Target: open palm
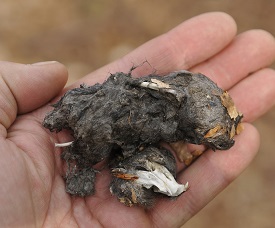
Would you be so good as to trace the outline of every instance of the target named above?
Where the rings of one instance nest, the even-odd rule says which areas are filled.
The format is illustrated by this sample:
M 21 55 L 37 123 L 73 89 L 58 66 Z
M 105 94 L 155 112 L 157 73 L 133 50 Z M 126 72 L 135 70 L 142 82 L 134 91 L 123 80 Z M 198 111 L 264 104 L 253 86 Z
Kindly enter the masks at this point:
M 178 163 L 178 181 L 184 183 L 188 181 L 191 188 L 176 200 L 160 199 L 153 208 L 147 210 L 137 207 L 128 208 L 117 201 L 109 192 L 109 182 L 110 176 L 107 169 L 99 173 L 96 183 L 96 195 L 84 198 L 72 197 L 66 193 L 63 178 L 62 162 L 60 158 L 60 150 L 54 148 L 54 142 L 64 142 L 67 138 L 66 134 L 52 134 L 42 127 L 41 123 L 45 115 L 50 109 L 48 102 L 61 94 L 67 79 L 67 71 L 62 65 L 56 62 L 28 65 L 0 62 L 0 135 L 0 182 L 0 227 L 6 227 L 153 227 L 178 227 L 183 224 L 210 201 L 244 170 L 257 152 L 259 144 L 259 136 L 254 127 L 247 122 L 253 121 L 264 113 L 275 103 L 275 74 L 273 70 L 265 68 L 275 59 L 275 43 L 273 37 L 264 31 L 256 30 L 249 31 L 236 36 L 236 26 L 234 22 L 229 16 L 222 13 L 208 13 L 191 19 L 183 23 L 169 32 L 146 43 L 124 57 L 88 75 L 72 86 L 74 87 L 81 83 L 91 84 L 105 80 L 109 72 L 113 73 L 119 71 L 128 72 L 132 65 L 141 63 L 147 60 L 159 74 L 182 69 L 187 69 L 207 75 L 225 90 L 229 90 L 237 106 L 244 115 L 245 129 L 236 139 L 236 144 L 229 151 L 213 152 L 208 150 L 193 164 L 187 168 L 182 164 Z M 135 71 L 138 77 L 152 72 L 152 68 L 144 66 Z

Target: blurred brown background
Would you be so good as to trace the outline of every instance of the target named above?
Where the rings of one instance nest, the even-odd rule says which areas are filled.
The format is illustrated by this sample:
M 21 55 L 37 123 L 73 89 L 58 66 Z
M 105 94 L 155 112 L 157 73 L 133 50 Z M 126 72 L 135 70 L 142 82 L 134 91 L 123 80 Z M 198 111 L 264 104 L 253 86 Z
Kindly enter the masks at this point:
M 239 33 L 246 30 L 256 28 L 264 29 L 275 35 L 275 1 L 271 0 L 195 0 L 119 0 L 115 1 L 99 0 L 49 0 L 45 1 L 27 0 L 2 0 L 0 8 L 0 60 L 28 63 L 49 60 L 57 60 L 63 63 L 68 67 L 70 76 L 70 83 L 101 66 L 121 56 L 150 39 L 167 31 L 183 21 L 198 14 L 210 11 L 224 11 L 233 16 L 237 22 Z M 189 228 L 218 227 L 234 227 L 267 228 L 275 227 L 275 157 L 274 151 L 275 141 L 275 110 L 274 108 L 255 123 L 261 133 L 262 143 L 259 154 L 253 162 L 240 177 L 212 202 L 184 226 Z

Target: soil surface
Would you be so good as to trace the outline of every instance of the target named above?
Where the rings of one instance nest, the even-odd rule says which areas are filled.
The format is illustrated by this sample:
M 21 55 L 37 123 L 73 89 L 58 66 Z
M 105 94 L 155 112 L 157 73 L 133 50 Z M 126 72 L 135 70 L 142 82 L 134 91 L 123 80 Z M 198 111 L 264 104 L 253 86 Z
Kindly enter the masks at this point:
M 57 60 L 63 63 L 69 68 L 70 77 L 69 84 L 103 65 L 121 56 L 150 39 L 169 30 L 181 22 L 198 14 L 210 11 L 225 11 L 234 17 L 238 25 L 238 33 L 250 29 L 264 29 L 275 35 L 275 1 L 265 0 L 238 0 L 234 1 L 222 0 L 218 1 L 214 0 L 173 0 L 169 1 L 163 0 L 156 1 L 136 0 L 104 1 L 100 0 L 90 1 L 86 0 L 74 1 L 56 1 L 52 0 L 44 1 L 27 0 L 23 1 L 1 1 L 0 16 L 0 60 L 28 63 L 49 60 Z M 184 226 L 200 228 L 207 227 L 248 227 L 253 228 L 274 226 L 275 206 L 275 180 L 274 176 L 275 170 L 275 153 L 273 153 L 275 145 L 275 110 L 274 108 L 255 123 L 261 134 L 262 142 L 259 154 L 245 172 L 222 193 Z

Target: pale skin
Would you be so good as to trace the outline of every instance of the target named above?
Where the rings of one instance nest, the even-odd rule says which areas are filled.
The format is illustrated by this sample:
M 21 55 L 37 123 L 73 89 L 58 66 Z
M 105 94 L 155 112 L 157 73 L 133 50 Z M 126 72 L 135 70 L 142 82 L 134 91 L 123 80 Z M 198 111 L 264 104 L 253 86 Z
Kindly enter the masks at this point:
M 267 67 L 275 59 L 275 42 L 273 37 L 265 31 L 257 30 L 248 31 L 236 36 L 236 25 L 232 18 L 222 13 L 207 13 L 184 22 L 169 32 L 146 43 L 124 57 L 88 75 L 77 82 L 71 88 L 83 83 L 90 85 L 105 80 L 109 72 L 113 73 L 119 71 L 128 72 L 132 65 L 141 63 L 146 59 L 160 74 L 183 69 L 203 73 L 208 76 L 224 89 L 229 91 L 239 109 L 244 115 L 244 131 L 237 137 L 234 147 L 227 151 L 215 152 L 208 150 L 188 168 L 178 162 L 178 181 L 182 183 L 189 182 L 190 189 L 175 201 L 160 199 L 152 209 L 147 210 L 137 207 L 128 208 L 117 201 L 109 192 L 109 171 L 106 169 L 99 173 L 96 184 L 96 195 L 84 198 L 73 198 L 65 192 L 64 182 L 62 178 L 63 173 L 60 156 L 61 148 L 55 148 L 53 143 L 61 143 L 67 140 L 65 133 L 58 136 L 47 131 L 41 124 L 46 112 L 50 110 L 49 102 L 54 98 L 55 102 L 61 94 L 67 79 L 67 72 L 64 66 L 56 62 L 34 65 L 27 65 L 4 62 L 0 62 L 0 135 L 0 154 L 0 227 L 178 227 L 185 223 L 216 196 L 248 166 L 258 150 L 260 141 L 258 132 L 250 123 L 258 118 L 274 105 L 275 97 L 275 72 Z M 135 71 L 136 75 L 144 75 L 152 72 L 152 68 L 144 66 Z

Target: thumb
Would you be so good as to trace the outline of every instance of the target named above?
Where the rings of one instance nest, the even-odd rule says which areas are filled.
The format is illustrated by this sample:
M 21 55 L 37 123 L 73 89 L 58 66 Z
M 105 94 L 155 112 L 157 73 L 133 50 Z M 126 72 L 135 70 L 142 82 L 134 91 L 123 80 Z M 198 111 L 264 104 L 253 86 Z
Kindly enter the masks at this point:
M 23 114 L 34 110 L 48 102 L 62 90 L 67 80 L 68 74 L 66 69 L 62 64 L 52 61 L 51 62 L 47 62 L 31 64 L 26 65 L 22 64 L 7 62 L 0 62 L 0 124 L 4 125 L 7 129 L 15 119 L 17 114 Z

